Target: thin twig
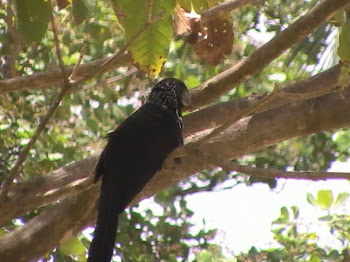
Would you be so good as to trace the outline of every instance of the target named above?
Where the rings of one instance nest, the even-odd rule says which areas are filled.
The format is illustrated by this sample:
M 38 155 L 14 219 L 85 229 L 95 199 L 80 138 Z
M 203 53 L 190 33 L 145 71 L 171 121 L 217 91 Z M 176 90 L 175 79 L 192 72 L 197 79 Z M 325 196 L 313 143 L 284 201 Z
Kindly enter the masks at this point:
M 136 68 L 132 68 L 124 74 L 113 77 L 112 77 L 105 79 L 100 80 L 102 81 L 96 82 L 79 87 L 80 86 L 76 87 L 74 91 L 82 89 L 84 90 L 86 89 L 90 89 L 97 85 L 102 85 L 107 84 L 107 85 L 121 80 L 137 72 L 139 70 Z
M 60 46 L 60 42 L 58 36 L 58 32 L 56 24 L 54 15 L 53 14 L 53 7 L 52 0 L 49 2 L 51 6 L 51 24 L 53 35 L 55 45 L 56 53 L 61 71 L 63 75 L 64 83 L 65 87 L 69 87 L 69 82 L 68 77 L 66 72 L 64 63 L 62 57 Z
M 11 185 L 14 179 L 18 176 L 20 169 L 22 165 L 25 161 L 29 154 L 30 150 L 35 143 L 49 121 L 62 100 L 68 90 L 65 86 L 57 96 L 47 112 L 40 122 L 33 135 L 30 139 L 28 143 L 23 149 L 18 158 L 14 166 L 11 171 L 9 176 L 5 182 L 4 182 L 0 196 L 0 201 L 6 199 L 9 188 Z
M 69 80 L 71 81 L 76 78 L 77 73 L 79 65 L 80 65 L 85 54 L 87 49 L 85 45 L 84 45 L 80 51 L 80 53 L 77 63 L 76 63 L 70 76 L 69 75 Z
M 54 39 L 56 50 L 57 55 L 62 73 L 64 77 L 64 86 L 51 105 L 49 109 L 40 122 L 35 131 L 33 135 L 30 139 L 28 143 L 23 149 L 19 155 L 17 160 L 14 166 L 11 171 L 9 176 L 3 184 L 2 189 L 0 195 L 0 201 L 6 199 L 9 189 L 12 184 L 14 179 L 19 175 L 21 167 L 24 163 L 29 154 L 30 150 L 36 142 L 38 138 L 43 131 L 45 127 L 50 120 L 56 110 L 67 92 L 71 87 L 68 80 L 63 61 L 59 45 L 59 41 L 57 33 L 57 28 L 55 24 L 55 20 L 52 12 L 51 18 L 51 22 Z
M 288 171 L 265 168 L 260 168 L 243 165 L 232 162 L 218 157 L 213 154 L 203 151 L 197 148 L 192 153 L 196 154 L 203 160 L 213 164 L 213 165 L 221 167 L 227 172 L 234 171 L 253 176 L 257 177 L 270 178 L 300 179 L 314 180 L 337 179 L 350 179 L 350 173 L 342 172 L 334 172 L 316 171 L 312 171 L 292 172 Z
M 98 74 L 102 73 L 112 64 L 117 60 L 118 60 L 119 56 L 123 54 L 132 43 L 144 32 L 145 32 L 150 25 L 149 23 L 145 23 L 145 24 L 129 41 L 117 52 L 108 59 L 95 70 L 95 71 L 88 75 L 86 75 L 81 78 L 77 80 L 72 79 L 71 82 L 72 85 L 77 86 L 82 83 L 90 79 Z
M 88 75 L 83 76 L 83 77 L 76 81 L 74 79 L 70 82 L 75 86 L 76 86 L 90 79 L 98 74 L 103 73 L 111 64 L 115 63 L 118 59 L 134 42 L 141 34 L 145 32 L 148 28 L 155 21 L 149 20 L 151 21 L 147 21 L 144 25 L 136 34 L 132 36 L 129 40 L 121 49 L 108 59 L 101 65 L 92 73 Z M 152 14 L 152 9 L 153 1 L 148 0 L 148 3 L 150 8 L 147 9 L 146 17 L 150 18 Z M 156 20 L 160 19 L 162 17 L 158 17 Z
M 5 62 L 8 67 L 7 68 L 8 71 L 4 73 L 5 78 L 10 78 L 18 76 L 18 73 L 15 67 L 15 63 L 19 53 L 21 50 L 21 39 L 19 35 L 19 33 L 15 28 L 15 26 L 13 20 L 14 14 L 11 5 L 11 1 L 7 1 L 7 12 L 6 19 L 7 29 L 11 40 L 10 50 L 11 54 L 7 57 L 6 58 L 6 62 Z
M 214 101 L 244 81 L 249 79 L 265 68 L 268 64 L 294 45 L 294 44 L 303 39 L 325 21 L 334 15 L 339 10 L 344 8 L 349 2 L 349 0 L 324 0 L 314 7 L 288 27 L 265 44 L 253 52 L 252 54 L 236 63 L 236 64 L 191 90 L 192 98 L 192 104 L 186 109 L 192 111 L 197 109 Z
M 122 48 L 100 66 L 91 74 L 85 76 L 76 81 L 74 79 L 68 80 L 67 75 L 64 68 L 63 62 L 60 62 L 60 66 L 63 71 L 61 72 L 65 77 L 65 84 L 61 91 L 56 98 L 38 126 L 30 140 L 21 153 L 18 158 L 7 180 L 3 184 L 2 189 L 0 193 L 0 201 L 1 201 L 7 198 L 7 194 L 11 185 L 13 181 L 18 175 L 21 167 L 28 155 L 32 147 L 35 143 L 42 132 L 65 95 L 69 90 L 71 88 L 77 86 L 82 83 L 96 75 L 96 74 L 101 73 L 112 63 L 117 60 L 138 37 L 148 28 L 150 24 L 146 23 Z M 59 45 L 56 28 L 54 24 L 54 20 L 52 17 L 51 21 L 53 25 L 53 30 L 55 43 L 58 57 L 59 61 L 63 61 L 59 49 Z
M 219 5 L 213 7 L 209 9 L 202 12 L 201 13 L 201 22 L 204 23 L 214 19 L 230 12 L 241 7 L 249 4 L 254 5 L 263 5 L 265 1 L 263 0 L 233 0 L 231 1 L 225 2 Z

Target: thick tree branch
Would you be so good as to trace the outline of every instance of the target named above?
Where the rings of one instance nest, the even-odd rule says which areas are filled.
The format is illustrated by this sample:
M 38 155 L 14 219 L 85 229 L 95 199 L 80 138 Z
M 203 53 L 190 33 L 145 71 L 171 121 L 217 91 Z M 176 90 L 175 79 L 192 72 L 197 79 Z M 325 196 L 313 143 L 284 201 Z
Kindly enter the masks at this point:
M 33 75 L 13 78 L 0 81 L 0 94 L 16 91 L 25 90 L 34 90 L 46 88 L 52 85 L 62 84 L 63 80 L 63 76 L 60 69 L 56 69 L 48 72 L 41 73 L 37 73 Z M 111 57 L 101 59 L 88 63 L 79 66 L 77 72 L 76 77 L 77 79 L 93 73 L 99 67 L 107 61 L 111 59 Z M 124 53 L 119 56 L 118 60 L 113 60 L 104 68 L 104 72 L 113 70 L 123 65 L 130 65 L 132 61 L 130 55 Z M 64 68 L 69 76 L 72 72 L 74 67 L 73 66 L 69 67 Z
M 249 106 L 242 110 L 237 114 L 236 113 L 233 118 L 231 114 L 229 114 L 230 119 L 226 122 L 216 128 L 203 138 L 199 141 L 196 143 L 200 143 L 202 144 L 210 140 L 222 132 L 226 130 L 230 126 L 238 120 L 253 114 L 270 103 L 275 98 L 276 98 L 279 91 L 276 87 L 272 92 L 263 97 L 255 103 Z
M 277 36 L 257 50 L 247 58 L 239 62 L 231 68 L 204 83 L 194 90 L 193 95 L 193 102 L 190 110 L 203 106 L 219 97 L 243 81 L 249 78 L 261 70 L 274 59 L 286 50 L 309 34 L 323 22 L 333 15 L 338 10 L 342 8 L 348 3 L 347 0 L 325 0 L 306 14 Z M 0 94 L 15 91 L 26 89 L 40 89 L 62 82 L 62 75 L 59 69 L 45 73 L 40 73 L 30 76 L 19 77 L 0 81 Z M 81 77 L 93 73 L 97 67 L 106 62 L 109 58 L 99 60 L 80 66 L 77 77 Z M 112 70 L 122 65 L 126 65 L 131 63 L 131 59 L 128 54 L 124 54 L 117 60 L 105 67 L 105 71 Z M 72 66 L 66 69 L 69 74 L 72 72 Z
M 77 224 L 81 225 L 86 223 L 86 218 L 94 207 L 97 191 L 98 193 L 97 187 L 96 187 L 84 192 L 77 197 L 75 196 L 69 198 L 62 203 L 56 205 L 48 209 L 28 222 L 26 225 L 13 232 L 7 234 L 6 237 L 1 238 L 0 253 L 1 261 L 10 261 L 25 262 L 32 261 L 41 257 L 58 244 L 68 239 L 72 234 L 74 229 Z M 18 248 L 18 242 L 22 248 Z M 39 240 L 41 244 L 37 244 Z M 17 249 L 13 249 L 14 245 Z M 41 242 L 42 239 L 46 240 Z
M 227 123 L 231 119 L 237 119 L 243 110 L 255 104 L 268 94 L 263 94 L 259 95 L 252 95 L 242 99 L 238 99 L 224 103 L 219 104 L 215 106 L 215 111 L 211 109 L 211 107 L 206 108 L 188 115 L 184 120 L 185 127 L 184 134 L 185 136 L 193 134 L 200 131 L 215 127 L 223 123 Z M 341 73 L 341 65 L 337 65 L 325 71 L 307 79 L 298 82 L 281 90 L 283 92 L 299 94 L 315 94 L 319 93 L 317 97 L 331 92 L 338 87 L 338 80 Z M 269 103 L 255 112 L 259 113 L 282 106 L 291 102 L 290 99 L 278 97 L 276 97 Z M 204 117 L 209 121 L 201 121 Z M 216 116 L 220 115 L 220 117 Z
M 334 15 L 339 10 L 344 7 L 349 3 L 348 0 L 324 0 L 271 40 L 258 49 L 246 58 L 240 61 L 232 67 L 212 78 L 193 90 L 192 95 L 192 102 L 189 110 L 193 111 L 214 101 L 240 83 L 252 77 L 263 69 L 272 61 L 296 43 L 301 40 L 317 28 L 322 23 Z
M 58 195 L 56 194 L 53 195 L 49 193 L 64 187 L 68 187 L 72 185 L 70 189 L 69 191 L 71 196 L 75 192 L 82 190 L 80 185 L 73 185 L 75 181 L 80 181 L 88 177 L 93 178 L 89 176 L 95 165 L 98 158 L 98 155 L 84 159 L 84 165 L 82 165 L 78 162 L 65 166 L 47 174 L 13 186 L 10 191 L 8 200 L 0 203 L 0 210 L 2 211 L 0 217 L 0 226 L 9 220 L 41 206 L 49 205 L 51 203 L 68 196 L 67 194 Z M 85 190 L 88 186 L 84 182 Z
M 311 134 L 317 132 L 342 128 L 350 125 L 350 116 L 348 112 L 350 107 L 350 87 L 344 91 L 345 100 L 341 99 L 338 94 L 330 94 L 315 99 L 294 102 L 289 105 L 264 112 L 241 120 L 214 140 L 198 149 L 204 152 L 208 152 L 222 159 L 230 160 L 294 137 Z M 0 257 L 8 259 L 4 261 L 26 261 L 38 258 L 54 248 L 59 242 L 72 236 L 87 225 L 93 222 L 95 211 L 91 211 L 91 205 L 95 203 L 97 198 L 98 187 L 93 187 L 89 191 L 80 193 L 74 197 L 62 201 L 38 216 L 22 227 L 0 238 Z M 193 155 L 185 155 L 180 164 L 171 159 L 167 160 L 162 171 L 158 173 L 140 194 L 135 201 L 151 196 L 163 189 L 175 184 L 202 170 L 212 167 L 213 165 Z M 85 170 L 85 164 L 91 165 L 92 158 L 77 162 L 75 168 L 70 175 L 85 176 L 92 170 Z M 30 239 L 46 239 L 49 234 L 50 240 L 41 242 L 40 246 Z M 66 216 L 67 212 L 73 216 Z M 50 228 L 50 234 L 47 233 Z
M 274 99 L 256 112 L 260 112 L 232 124 L 232 114 L 240 115 L 243 110 L 260 100 L 265 96 L 256 96 L 210 107 L 187 116 L 185 135 L 188 136 L 192 133 L 209 129 L 225 123 L 229 123 L 224 130 L 204 143 L 198 150 L 215 156 L 225 162 L 208 161 L 195 155 L 186 153 L 191 145 L 176 150 L 185 153 L 180 165 L 169 158 L 162 169 L 134 201 L 148 197 L 202 170 L 218 165 L 228 165 L 230 160 L 291 138 L 321 131 L 342 128 L 350 125 L 350 87 L 344 90 L 344 100 L 337 94 L 325 94 L 333 91 L 337 84 L 339 73 L 339 65 L 311 79 L 290 87 L 290 91 L 296 93 L 301 91 L 310 94 L 309 86 L 321 92 L 316 92 L 310 97 L 318 97 L 304 101 L 293 101 L 280 97 Z M 27 261 L 39 258 L 57 245 L 75 234 L 93 221 L 96 212 L 95 205 L 99 187 L 86 183 L 74 185 L 76 180 L 88 177 L 98 157 L 92 157 L 52 172 L 55 176 L 51 178 L 47 175 L 13 187 L 9 193 L 9 200 L 1 203 L 0 223 L 38 207 L 60 200 L 57 204 L 52 206 L 20 228 L 0 238 L 0 257 L 6 261 Z M 284 51 L 311 32 L 323 21 L 349 2 L 344 0 L 325 0 L 299 20 L 246 59 L 200 86 L 194 93 L 194 105 L 191 109 L 197 108 L 212 101 L 239 83 L 261 70 Z M 23 89 L 38 82 L 38 87 L 31 86 L 32 89 L 41 88 L 48 83 L 62 83 L 62 73 L 56 71 L 32 76 L 0 81 L 0 94 Z M 113 69 L 122 59 L 115 61 L 108 59 L 99 63 L 80 66 L 77 75 L 81 78 L 86 77 L 87 72 L 96 73 L 101 64 L 106 66 L 106 70 Z M 252 170 L 242 166 L 234 167 L 264 176 L 266 170 Z M 37 185 L 39 180 L 47 182 L 40 189 Z M 36 245 L 37 239 L 45 239 L 41 245 Z M 121 54 L 126 60 L 124 62 L 130 61 L 129 55 Z M 47 82 L 42 76 L 53 77 Z M 222 120 L 218 120 L 217 114 L 224 116 Z M 323 84 L 317 88 L 316 81 Z M 193 135 L 189 140 L 196 140 Z M 310 173 L 303 173 L 306 177 Z M 66 71 L 71 72 L 71 68 Z
M 122 48 L 90 74 L 82 77 L 78 80 L 72 78 L 68 80 L 68 76 L 63 63 L 61 52 L 59 45 L 59 41 L 56 27 L 54 18 L 52 13 L 51 19 L 52 29 L 54 36 L 54 40 L 56 48 L 57 55 L 64 80 L 64 85 L 62 89 L 55 99 L 53 103 L 41 121 L 30 140 L 20 154 L 9 176 L 3 184 L 0 193 L 0 201 L 1 201 L 7 198 L 7 194 L 11 185 L 14 179 L 18 176 L 21 167 L 28 155 L 30 150 L 35 143 L 49 121 L 58 107 L 64 97 L 69 90 L 73 87 L 75 87 L 96 75 L 103 72 L 110 67 L 110 64 L 113 64 L 120 59 L 119 58 L 136 39 L 149 27 L 150 23 L 146 23 Z M 75 66 L 72 71 L 72 75 L 77 75 L 77 66 Z M 148 12 L 152 12 L 149 9 Z
M 13 190 L 10 191 L 10 201 L 0 202 L 0 210 L 4 211 L 2 216 L 0 216 L 0 224 L 25 213 L 35 208 L 49 204 L 53 201 L 66 197 L 71 192 L 77 192 L 83 189 L 80 185 L 73 185 L 76 181 L 84 179 L 93 167 L 97 157 L 88 158 L 83 168 L 75 163 L 56 170 L 50 173 L 13 186 Z M 224 123 L 225 129 L 231 124 L 242 116 L 242 112 L 258 103 L 260 99 L 264 99 L 265 95 L 257 96 L 255 95 L 247 99 L 246 98 L 235 100 L 225 103 L 212 106 L 191 114 L 184 118 L 185 125 L 184 136 L 187 137 L 191 136 L 191 141 L 195 140 L 196 134 L 211 128 L 215 128 Z M 310 93 L 316 97 L 321 94 L 325 94 L 331 92 L 336 88 L 340 71 L 340 66 L 336 66 L 311 78 L 299 82 L 280 91 L 284 92 L 302 94 L 310 99 Z M 278 107 L 291 102 L 290 100 L 277 97 L 270 102 L 266 107 L 257 112 L 261 112 Z M 80 173 L 76 173 L 76 168 L 82 169 Z M 62 187 L 67 187 L 66 190 L 58 190 Z M 56 193 L 47 194 L 48 191 Z M 74 174 L 69 176 L 66 174 Z
M 222 159 L 228 160 L 244 156 L 272 145 L 295 137 L 307 135 L 322 131 L 338 129 L 345 127 L 350 126 L 350 115 L 344 112 L 349 112 L 350 104 L 350 87 L 344 91 L 345 100 L 341 99 L 338 94 L 334 93 L 317 98 L 305 101 L 299 101 L 249 117 L 245 118 L 234 124 L 221 135 L 200 148 L 203 152 L 208 152 Z M 156 175 L 154 180 L 160 188 L 165 188 L 170 185 L 175 184 L 195 173 L 213 166 L 191 155 L 186 155 L 182 160 L 181 168 L 176 166 L 170 159 L 167 162 L 166 169 Z M 143 192 L 147 196 L 151 195 L 153 182 L 147 186 Z M 176 151 L 185 150 L 181 148 Z
M 64 68 L 64 71 L 55 70 L 47 73 L 40 73 L 30 76 L 26 76 L 0 81 L 0 94 L 10 92 L 26 89 L 40 89 L 55 84 L 60 84 L 64 78 L 65 72 L 68 74 L 72 74 L 73 70 L 75 71 L 75 79 L 70 83 L 75 86 L 76 86 L 92 78 L 97 74 L 106 72 L 114 69 L 122 65 L 128 65 L 132 60 L 126 50 L 151 24 L 147 21 L 144 26 L 121 48 L 116 53 L 110 57 L 105 59 L 101 59 L 78 67 L 78 71 L 75 67 Z M 160 20 L 160 17 L 156 18 Z

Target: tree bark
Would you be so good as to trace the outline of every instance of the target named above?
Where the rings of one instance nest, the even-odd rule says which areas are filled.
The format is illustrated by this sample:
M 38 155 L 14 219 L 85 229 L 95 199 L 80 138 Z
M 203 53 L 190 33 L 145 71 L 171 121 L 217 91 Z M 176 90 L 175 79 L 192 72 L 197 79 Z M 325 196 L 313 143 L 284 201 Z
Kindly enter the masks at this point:
M 191 114 L 185 118 L 185 135 L 188 141 L 194 141 L 214 128 L 231 122 L 231 126 L 201 146 L 198 150 L 212 154 L 223 160 L 229 160 L 243 156 L 277 143 L 296 137 L 323 131 L 339 129 L 350 125 L 350 87 L 343 91 L 344 100 L 338 93 L 329 93 L 337 86 L 341 66 L 336 66 L 323 73 L 298 83 L 286 89 L 290 93 L 309 93 L 316 92 L 311 99 L 300 101 L 292 101 L 278 96 L 270 103 L 250 116 L 242 118 L 237 122 L 233 121 L 242 110 L 262 99 L 264 95 L 254 96 L 209 107 Z M 98 156 L 94 156 L 56 170 L 44 176 L 11 187 L 8 201 L 0 203 L 0 224 L 42 206 L 52 205 L 21 227 L 0 238 L 0 258 L 4 261 L 24 262 L 40 258 L 59 244 L 71 237 L 93 222 L 96 214 L 96 201 L 98 197 L 99 185 L 91 185 L 84 180 L 92 171 Z M 324 0 L 280 34 L 257 50 L 251 55 L 224 72 L 202 84 L 193 91 L 193 105 L 188 109 L 193 110 L 206 105 L 218 98 L 238 84 L 258 73 L 275 58 L 310 33 L 318 26 L 347 4 L 349 0 Z M 140 201 L 201 171 L 213 167 L 213 164 L 193 154 L 188 154 L 190 145 L 187 145 L 175 151 L 183 156 L 180 164 L 168 158 L 161 172 L 157 173 L 153 179 L 136 198 L 135 201 Z M 27 89 L 39 89 L 62 82 L 62 74 L 60 70 L 0 81 L 0 94 Z M 81 66 L 78 72 L 78 78 L 93 72 L 106 60 L 99 60 Z M 129 55 L 125 55 L 118 63 L 110 66 L 109 70 L 131 61 Z M 67 73 L 71 72 L 72 68 L 68 68 Z
M 9 200 L 4 202 L 0 202 L 0 208 L 3 212 L 0 216 L 0 225 L 11 219 L 24 214 L 36 208 L 47 205 L 53 202 L 66 197 L 85 188 L 75 182 L 81 179 L 84 179 L 93 167 L 97 156 L 88 159 L 83 167 L 77 166 L 77 162 L 54 171 L 42 176 L 12 186 L 10 192 Z M 217 127 L 225 123 L 234 123 L 235 120 L 243 110 L 255 104 L 265 97 L 266 93 L 262 95 L 253 95 L 249 97 L 215 105 L 201 110 L 188 115 L 184 118 L 184 124 L 185 128 L 183 133 L 184 137 L 191 140 L 201 132 L 206 132 L 206 130 Z M 340 66 L 338 65 L 312 77 L 285 88 L 280 92 L 295 94 L 301 94 L 310 97 L 317 97 L 332 92 L 336 89 L 340 72 Z M 280 97 L 275 97 L 270 103 L 255 113 L 257 113 L 276 108 L 291 102 L 290 100 Z M 81 172 L 77 176 L 73 175 L 67 176 L 67 174 L 75 174 L 74 169 L 80 169 Z
M 304 101 L 293 102 L 287 105 L 245 118 L 234 124 L 227 130 L 198 149 L 213 154 L 222 159 L 228 160 L 242 156 L 291 138 L 323 131 L 342 128 L 350 125 L 350 87 L 343 92 L 344 100 L 336 93 L 329 94 L 321 97 Z M 94 207 L 98 194 L 98 186 L 94 186 L 88 190 L 61 201 L 16 230 L 7 234 L 0 239 L 0 257 L 6 261 L 24 262 L 39 258 L 52 249 L 58 244 L 72 236 L 94 221 L 95 211 Z M 180 164 L 168 158 L 163 168 L 137 197 L 134 201 L 139 201 L 156 193 L 202 170 L 213 167 L 210 163 L 201 160 L 194 155 L 184 155 Z M 84 166 L 90 166 L 96 159 L 91 158 L 76 162 L 74 168 L 69 169 L 70 173 L 65 175 L 80 177 L 88 175 L 92 169 L 88 170 Z M 38 246 L 37 240 L 41 240 Z
M 332 17 L 338 11 L 346 6 L 350 2 L 347 0 L 324 0 L 313 8 L 283 31 L 258 49 L 246 58 L 241 60 L 233 66 L 205 82 L 195 89 L 193 91 L 193 97 L 190 109 L 193 110 L 204 106 L 214 101 L 240 83 L 249 79 L 264 69 L 268 64 L 305 37 L 312 32 L 325 21 Z

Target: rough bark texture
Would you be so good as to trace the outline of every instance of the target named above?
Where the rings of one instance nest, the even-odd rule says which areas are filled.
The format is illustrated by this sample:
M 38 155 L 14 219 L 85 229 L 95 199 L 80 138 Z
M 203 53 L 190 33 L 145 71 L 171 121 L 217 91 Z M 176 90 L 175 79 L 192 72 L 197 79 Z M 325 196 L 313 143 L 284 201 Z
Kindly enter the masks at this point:
M 52 85 L 57 85 L 63 83 L 63 74 L 61 69 L 56 69 L 51 71 L 42 73 L 37 73 L 33 75 L 17 77 L 4 80 L 0 81 L 0 95 L 11 92 L 23 90 L 31 90 L 47 88 Z M 76 80 L 80 78 L 95 72 L 96 68 L 101 65 L 109 59 L 105 58 L 88 63 L 79 66 L 76 76 Z M 130 54 L 123 54 L 120 58 L 116 63 L 110 64 L 106 70 L 112 70 L 120 66 L 125 65 L 131 62 Z M 70 75 L 72 72 L 74 67 L 70 66 L 65 68 L 67 75 Z
M 240 61 L 235 65 L 200 85 L 198 88 L 194 89 L 192 102 L 190 108 L 193 110 L 206 105 L 209 103 L 214 101 L 240 83 L 250 78 L 262 70 L 272 61 L 296 43 L 301 40 L 313 31 L 325 21 L 331 17 L 340 9 L 345 7 L 350 2 L 347 0 L 325 0 L 316 6 L 271 40 L 259 48 L 248 57 Z
M 321 131 L 337 129 L 350 126 L 350 87 L 344 91 L 345 100 L 336 93 L 305 101 L 293 102 L 288 105 L 260 113 L 251 117 L 247 117 L 234 124 L 225 132 L 199 149 L 214 154 L 223 159 L 229 159 L 236 158 L 288 139 Z M 0 257 L 6 261 L 28 261 L 39 258 L 52 249 L 59 243 L 75 234 L 89 224 L 93 222 L 95 210 L 93 206 L 97 199 L 98 185 L 86 191 L 71 197 L 48 209 L 22 227 L 6 235 L 0 239 Z M 194 155 L 185 155 L 179 165 L 171 159 L 167 160 L 164 167 L 141 193 L 135 201 L 148 197 L 200 171 L 211 167 L 211 164 L 198 158 Z M 96 158 L 88 158 L 74 164 L 74 168 L 69 168 L 69 176 L 83 177 L 89 174 Z M 40 245 L 36 245 L 38 239 L 47 239 L 48 233 L 50 240 L 41 241 Z
M 188 141 L 195 141 L 204 134 L 223 124 L 232 124 L 227 129 L 200 146 L 199 151 L 210 153 L 224 160 L 229 160 L 249 154 L 266 147 L 292 138 L 327 130 L 333 130 L 350 126 L 350 87 L 343 91 L 344 100 L 338 93 L 333 92 L 337 86 L 340 73 L 340 66 L 335 66 L 325 72 L 286 88 L 284 92 L 304 95 L 303 100 L 293 101 L 277 96 L 272 101 L 249 116 L 236 121 L 243 110 L 262 100 L 266 95 L 253 96 L 212 106 L 188 115 L 185 119 L 184 135 Z M 96 163 L 97 155 L 55 170 L 50 173 L 10 187 L 9 199 L 0 203 L 0 225 L 39 207 L 51 205 L 42 213 L 21 227 L 0 238 L 0 261 L 29 261 L 40 258 L 63 241 L 74 235 L 93 222 L 96 214 L 95 204 L 97 199 L 99 186 L 92 185 L 88 177 Z M 349 0 L 325 0 L 318 5 L 269 42 L 257 50 L 251 55 L 224 72 L 202 84 L 193 91 L 193 104 L 189 110 L 197 109 L 213 101 L 237 85 L 260 71 L 274 59 L 308 34 L 337 11 L 349 3 Z M 214 166 L 210 162 L 200 158 L 195 154 L 188 154 L 188 145 L 175 151 L 182 156 L 181 165 L 169 157 L 163 168 L 146 187 L 134 201 L 139 201 L 183 180 L 196 173 Z M 62 75 L 60 69 L 55 71 L 0 81 L 0 94 L 27 89 L 40 89 L 62 82 Z M 81 66 L 77 75 L 81 77 L 92 72 L 106 60 L 104 59 Z M 110 66 L 109 70 L 131 61 L 129 55 L 125 55 L 118 63 Z M 66 73 L 71 73 L 71 67 Z
M 10 191 L 9 200 L 5 202 L 0 202 L 0 210 L 4 211 L 0 217 L 0 225 L 12 218 L 22 215 L 38 207 L 47 205 L 55 201 L 71 195 L 73 191 L 77 192 L 86 189 L 75 182 L 86 177 L 91 171 L 97 156 L 88 159 L 83 167 L 76 163 L 61 168 L 47 174 L 13 186 Z M 241 111 L 257 102 L 265 97 L 265 95 L 254 95 L 247 98 L 239 99 L 220 104 L 215 105 L 193 113 L 184 118 L 185 128 L 183 133 L 184 137 L 193 141 L 197 135 L 199 133 L 218 126 L 224 123 L 232 123 L 237 117 Z M 331 69 L 288 87 L 282 89 L 283 92 L 303 94 L 309 96 L 319 97 L 324 93 L 331 93 L 337 86 L 337 82 L 340 72 L 340 66 L 336 66 Z M 290 103 L 286 98 L 277 97 L 266 106 L 260 110 L 262 112 L 271 109 Z M 78 168 L 80 172 L 75 172 Z

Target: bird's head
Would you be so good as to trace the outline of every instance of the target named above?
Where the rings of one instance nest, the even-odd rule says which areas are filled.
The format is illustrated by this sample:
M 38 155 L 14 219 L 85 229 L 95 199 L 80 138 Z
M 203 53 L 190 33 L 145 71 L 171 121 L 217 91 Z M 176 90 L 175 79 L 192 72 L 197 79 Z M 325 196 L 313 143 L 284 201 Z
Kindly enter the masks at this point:
M 191 97 L 189 92 L 185 84 L 181 81 L 177 79 L 173 78 L 165 78 L 154 86 L 147 100 L 147 103 L 157 104 L 169 109 L 173 108 L 181 111 L 182 107 L 190 105 L 191 101 Z

